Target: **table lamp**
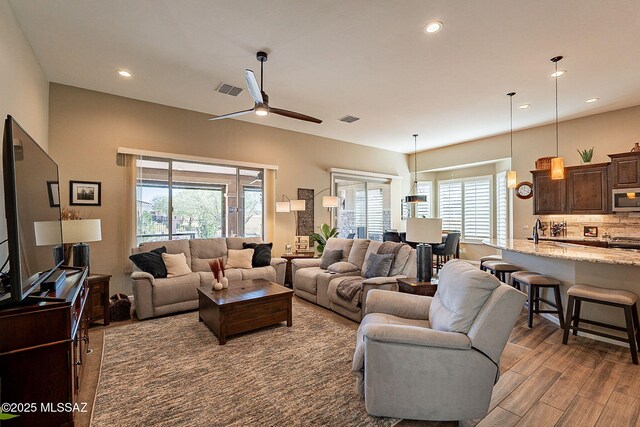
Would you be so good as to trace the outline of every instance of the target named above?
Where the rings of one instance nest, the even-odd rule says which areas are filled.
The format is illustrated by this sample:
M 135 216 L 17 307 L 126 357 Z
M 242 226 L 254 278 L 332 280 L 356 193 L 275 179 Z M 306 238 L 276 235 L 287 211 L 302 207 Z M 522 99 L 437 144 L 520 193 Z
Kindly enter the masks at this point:
M 34 222 L 35 242 L 37 246 L 53 246 L 53 255 L 56 266 L 60 264 L 64 261 L 64 251 L 62 234 L 61 229 L 61 221 L 40 221 Z
M 442 240 L 442 219 L 428 218 L 408 218 L 407 223 L 406 240 L 417 243 L 417 282 L 430 282 L 432 277 L 432 248 L 430 243 L 440 244 Z
M 62 220 L 62 230 L 64 243 L 74 243 L 72 248 L 73 258 L 73 266 L 78 267 L 90 266 L 90 250 L 89 246 L 86 242 L 101 241 L 101 219 L 83 219 L 81 220 Z

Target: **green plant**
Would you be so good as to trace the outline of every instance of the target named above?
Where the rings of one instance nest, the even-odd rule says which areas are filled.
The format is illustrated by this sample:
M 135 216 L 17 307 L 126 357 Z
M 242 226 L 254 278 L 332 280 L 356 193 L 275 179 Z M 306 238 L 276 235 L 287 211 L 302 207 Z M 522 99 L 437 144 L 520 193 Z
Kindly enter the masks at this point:
M 319 254 L 323 254 L 326 243 L 327 240 L 332 237 L 337 237 L 339 233 L 337 228 L 332 228 L 326 223 L 320 226 L 321 233 L 312 233 L 310 236 L 311 240 L 317 243 L 317 250 Z
M 594 147 L 590 148 L 592 149 L 587 149 L 581 150 L 577 149 L 578 153 L 580 154 L 581 158 L 584 163 L 588 163 L 591 162 L 593 155 L 594 151 Z

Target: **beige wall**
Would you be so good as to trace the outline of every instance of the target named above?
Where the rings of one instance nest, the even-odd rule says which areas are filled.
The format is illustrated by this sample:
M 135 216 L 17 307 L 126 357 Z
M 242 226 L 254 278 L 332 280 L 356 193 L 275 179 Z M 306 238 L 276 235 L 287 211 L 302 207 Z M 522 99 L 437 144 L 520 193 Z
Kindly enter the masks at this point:
M 580 158 L 575 149 L 595 147 L 593 162 L 609 162 L 608 154 L 630 151 L 635 142 L 640 142 L 640 106 L 619 110 L 561 122 L 559 126 L 560 142 L 560 156 L 564 157 L 566 166 L 580 165 Z M 505 134 L 418 153 L 418 163 L 421 170 L 427 170 L 505 158 L 509 156 L 509 135 Z M 555 125 L 546 125 L 520 131 L 514 133 L 514 143 L 512 164 L 517 173 L 519 182 L 533 180 L 530 171 L 534 169 L 535 160 L 541 157 L 555 155 Z M 522 200 L 513 196 L 513 235 L 519 239 L 530 235 L 535 218 L 533 214 L 532 200 Z M 409 161 L 413 162 L 412 155 Z
M 399 210 L 399 201 L 408 185 L 408 164 L 406 155 L 280 129 L 233 120 L 210 122 L 207 115 L 175 108 L 57 84 L 50 84 L 50 153 L 60 166 L 61 176 L 61 199 L 63 204 L 68 203 L 68 180 L 102 181 L 102 207 L 83 208 L 84 216 L 102 219 L 103 241 L 92 243 L 92 271 L 109 273 L 114 276 L 111 293 L 124 289 L 128 293 L 128 286 L 122 287 L 124 266 L 122 242 L 124 185 L 125 169 L 116 165 L 116 152 L 118 147 L 124 147 L 239 161 L 244 161 L 278 165 L 276 194 L 286 193 L 291 198 L 297 194 L 297 188 L 312 188 L 318 191 L 330 186 L 330 175 L 326 170 L 333 167 L 405 176 L 402 187 L 397 185 L 391 196 Z M 292 242 L 294 233 L 294 214 L 275 214 L 274 255 L 280 255 L 287 241 Z M 315 225 L 328 221 L 327 211 L 321 207 L 321 198 L 315 204 Z

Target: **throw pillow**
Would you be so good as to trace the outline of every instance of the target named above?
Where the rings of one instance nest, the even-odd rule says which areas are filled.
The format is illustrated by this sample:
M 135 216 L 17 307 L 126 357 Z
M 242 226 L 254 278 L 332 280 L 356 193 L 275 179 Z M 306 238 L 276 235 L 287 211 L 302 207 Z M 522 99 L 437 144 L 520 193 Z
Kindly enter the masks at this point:
M 150 274 L 155 278 L 163 278 L 167 277 L 167 269 L 161 255 L 167 251 L 166 247 L 164 245 L 163 247 L 157 248 L 149 252 L 144 252 L 130 255 L 129 258 L 134 264 L 138 268 L 142 271 Z
M 355 272 L 359 270 L 358 267 L 353 264 L 349 262 L 338 262 L 333 264 L 328 267 L 328 270 L 333 273 L 346 273 Z
M 167 270 L 167 277 L 175 277 L 182 276 L 188 274 L 192 272 L 191 268 L 187 265 L 185 254 L 183 253 L 175 254 L 171 254 L 163 253 L 162 258 L 166 266 Z
M 265 267 L 270 265 L 271 261 L 271 254 L 273 243 L 243 243 L 243 249 L 254 249 L 254 253 L 252 259 L 252 267 Z
M 254 252 L 254 249 L 245 249 L 239 250 L 229 249 L 227 261 L 225 269 L 237 268 L 244 269 L 252 269 L 252 260 Z
M 333 264 L 341 261 L 343 254 L 343 250 L 327 250 L 326 247 L 321 258 L 320 267 L 323 269 L 327 270 L 329 266 Z
M 385 277 L 389 274 L 393 260 L 394 260 L 394 254 L 377 254 L 371 253 L 367 260 L 367 264 L 366 269 L 363 276 L 366 279 L 376 277 Z

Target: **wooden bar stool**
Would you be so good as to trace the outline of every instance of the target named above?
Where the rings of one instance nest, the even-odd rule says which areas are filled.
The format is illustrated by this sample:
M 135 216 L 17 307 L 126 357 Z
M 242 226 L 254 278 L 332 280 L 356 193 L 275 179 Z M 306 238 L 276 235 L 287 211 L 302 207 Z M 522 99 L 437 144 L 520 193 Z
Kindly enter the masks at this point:
M 522 285 L 528 286 L 528 299 L 527 303 L 528 313 L 528 327 L 532 329 L 533 323 L 533 313 L 546 313 L 557 314 L 561 328 L 563 328 L 565 323 L 560 292 L 560 288 L 561 282 L 555 278 L 528 271 L 516 271 L 511 274 L 511 285 L 520 290 Z M 540 297 L 540 289 L 549 288 L 553 289 L 555 302 L 550 301 Z M 556 310 L 540 310 L 540 301 L 544 302 Z
M 633 363 L 638 365 L 638 344 L 640 340 L 640 324 L 637 308 L 638 296 L 632 292 L 602 288 L 586 285 L 574 285 L 567 292 L 568 296 L 567 319 L 564 327 L 563 344 L 567 344 L 570 328 L 575 336 L 579 331 L 627 343 L 629 344 Z M 587 302 L 623 308 L 625 316 L 626 328 L 604 323 L 584 319 L 580 317 L 581 302 Z M 627 339 L 618 336 L 579 327 L 580 322 L 627 333 Z
M 498 278 L 501 282 L 507 283 L 506 278 L 507 274 L 522 270 L 521 268 L 512 264 L 502 261 L 485 261 L 482 266 L 483 270 L 489 272 Z
M 499 255 L 487 255 L 489 256 L 484 256 L 480 258 L 480 269 L 484 271 L 486 271 L 484 267 L 483 266 L 484 263 L 488 261 L 502 261 L 502 257 Z

